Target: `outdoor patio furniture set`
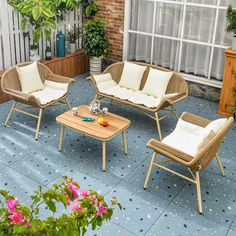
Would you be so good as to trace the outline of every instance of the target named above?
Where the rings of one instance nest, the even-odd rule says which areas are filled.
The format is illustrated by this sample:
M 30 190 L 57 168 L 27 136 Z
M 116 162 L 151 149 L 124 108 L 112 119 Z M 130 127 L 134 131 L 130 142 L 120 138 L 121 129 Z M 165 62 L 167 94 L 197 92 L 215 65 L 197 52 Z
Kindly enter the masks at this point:
M 125 62 L 119 62 L 108 67 L 103 74 L 88 77 L 88 80 L 92 80 L 96 93 L 95 99 L 100 100 L 104 98 L 137 108 L 156 121 L 160 141 L 151 139 L 146 146 L 154 151 L 144 185 L 145 190 L 147 188 L 148 182 L 153 166 L 163 169 L 196 184 L 198 201 L 199 212 L 202 213 L 201 187 L 200 184 L 200 172 L 215 158 L 224 177 L 224 171 L 219 156 L 217 152 L 226 134 L 233 122 L 233 118 L 224 118 L 212 121 L 203 118 L 186 112 L 178 119 L 174 106 L 178 102 L 184 100 L 188 95 L 188 85 L 181 75 L 160 67 L 143 63 Z M 129 120 L 123 117 L 108 112 L 106 119 L 109 121 L 109 126 L 103 127 L 98 123 L 98 119 L 103 115 L 96 115 L 90 114 L 88 106 L 82 105 L 77 108 L 78 116 L 74 116 L 67 98 L 70 84 L 75 80 L 53 74 L 51 70 L 40 63 L 34 63 L 23 63 L 7 70 L 3 75 L 1 85 L 4 92 L 10 95 L 14 101 L 10 111 L 4 124 L 6 126 L 13 112 L 20 112 L 38 119 L 35 138 L 38 139 L 40 126 L 43 110 L 56 104 L 61 103 L 67 105 L 70 110 L 57 117 L 56 120 L 61 126 L 61 133 L 59 143 L 59 150 L 61 150 L 63 141 L 64 129 L 67 128 L 74 130 L 87 136 L 92 137 L 102 142 L 102 170 L 106 171 L 106 142 L 118 135 L 122 133 L 125 154 L 127 154 L 127 146 L 125 133 L 130 124 Z M 178 120 L 175 130 L 162 140 L 160 120 L 171 114 L 175 115 Z M 191 178 L 175 171 L 165 166 L 171 162 L 175 162 L 187 168 L 191 174 Z M 40 110 L 38 116 L 25 111 L 25 109 L 16 107 L 18 103 L 25 104 Z M 95 122 L 85 122 L 80 119 L 88 116 L 94 118 Z M 168 113 L 160 118 L 158 112 L 165 109 Z M 165 160 L 156 161 L 158 154 L 168 158 Z

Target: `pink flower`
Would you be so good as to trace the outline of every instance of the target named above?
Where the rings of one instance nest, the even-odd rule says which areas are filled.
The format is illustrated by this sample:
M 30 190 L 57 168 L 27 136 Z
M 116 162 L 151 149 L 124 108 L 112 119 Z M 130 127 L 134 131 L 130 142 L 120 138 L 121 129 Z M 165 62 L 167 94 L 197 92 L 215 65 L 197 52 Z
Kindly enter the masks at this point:
M 107 214 L 107 209 L 104 207 L 103 206 L 101 201 L 99 204 L 99 207 L 97 211 L 97 216 L 101 216 L 103 214 Z
M 70 206 L 71 202 L 72 202 L 70 198 L 68 197 L 67 192 L 62 193 L 66 196 L 66 198 L 67 206 Z
M 13 199 L 10 198 L 7 200 L 8 212 L 12 214 L 15 213 L 16 213 L 16 208 L 15 208 L 17 204 L 18 206 L 19 202 L 20 201 Z
M 25 225 L 23 225 L 27 228 L 31 226 L 30 220 L 28 218 L 27 221 Z
M 72 191 L 72 194 L 75 200 L 76 198 L 77 200 L 78 196 L 77 190 L 80 188 L 74 184 L 75 183 L 71 181 L 71 183 L 70 181 L 67 185 L 68 189 Z
M 73 212 L 79 211 L 83 211 L 84 210 L 82 206 L 81 207 L 81 203 L 82 202 L 79 201 L 75 202 L 75 203 L 72 209 Z
M 80 193 L 81 197 L 86 198 L 90 197 L 89 196 L 89 192 L 86 190 L 81 190 Z
M 13 215 L 8 216 L 8 220 L 9 219 L 12 221 L 9 223 L 14 225 L 18 223 L 23 223 L 25 219 L 22 213 L 22 212 L 19 211 L 12 214 Z
M 92 200 L 91 201 L 93 205 L 97 205 L 98 203 L 98 199 L 94 197 L 90 199 Z

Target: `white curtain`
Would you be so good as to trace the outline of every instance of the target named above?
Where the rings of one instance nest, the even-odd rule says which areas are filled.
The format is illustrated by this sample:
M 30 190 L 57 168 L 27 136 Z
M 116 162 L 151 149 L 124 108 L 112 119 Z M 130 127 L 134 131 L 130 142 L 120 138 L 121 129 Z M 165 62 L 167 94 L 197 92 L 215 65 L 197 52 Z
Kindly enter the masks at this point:
M 183 22 L 183 6 L 175 4 L 170 4 L 158 2 L 157 3 L 155 22 L 155 34 L 162 36 L 166 36 L 180 38 L 181 36 L 182 24 L 184 24 L 184 39 L 197 41 L 207 43 L 213 43 L 213 35 L 216 13 L 216 9 L 210 8 L 191 6 L 187 6 L 186 11 L 185 22 Z M 165 67 L 176 70 L 177 70 L 180 63 L 180 71 L 197 75 L 208 77 L 210 62 L 210 57 L 213 47 L 194 43 L 183 42 L 182 53 L 180 58 L 180 42 L 176 40 L 158 37 L 155 37 L 154 44 L 153 59 L 153 63 Z M 131 0 L 131 15 L 130 30 L 139 31 L 146 33 L 152 33 L 153 27 L 153 16 L 154 2 L 143 0 Z M 151 47 L 152 37 L 148 35 L 143 35 L 132 33 L 130 35 L 128 60 L 138 60 L 150 62 L 151 56 Z M 224 57 L 225 59 L 224 49 L 214 47 L 213 61 L 211 69 L 211 77 L 221 80 L 223 79 Z M 229 46 L 231 43 L 230 37 L 225 33 L 225 10 L 219 10 L 219 18 L 217 23 L 217 27 L 215 44 Z M 187 2 L 201 3 L 215 5 L 217 4 L 217 0 L 188 0 Z M 221 6 L 227 6 L 231 3 L 235 4 L 236 0 L 221 0 Z

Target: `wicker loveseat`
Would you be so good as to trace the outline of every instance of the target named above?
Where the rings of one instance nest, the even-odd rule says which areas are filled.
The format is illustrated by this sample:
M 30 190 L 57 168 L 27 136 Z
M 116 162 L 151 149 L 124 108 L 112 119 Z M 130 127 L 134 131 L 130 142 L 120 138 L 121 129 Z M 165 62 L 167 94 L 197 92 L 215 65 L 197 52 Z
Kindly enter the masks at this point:
M 97 86 L 96 81 L 93 76 L 88 77 L 87 79 L 92 81 L 96 91 L 95 99 L 99 99 L 106 98 L 120 102 L 124 104 L 132 106 L 137 108 L 156 121 L 160 140 L 162 139 L 162 137 L 160 125 L 160 121 L 167 116 L 171 114 L 175 115 L 178 119 L 174 106 L 178 102 L 184 100 L 188 95 L 188 86 L 186 82 L 182 76 L 174 72 L 168 84 L 166 92 L 167 95 L 173 95 L 171 96 L 167 96 L 162 98 L 162 99 L 156 107 L 148 107 L 144 105 L 140 104 L 136 104 L 126 99 L 121 99 L 117 97 L 106 94 L 100 91 Z M 113 64 L 106 69 L 102 74 L 110 73 L 114 81 L 118 84 L 121 78 L 124 66 L 124 62 L 119 62 Z M 143 75 L 141 83 L 140 90 L 142 90 L 147 80 L 150 68 L 156 69 L 164 71 L 171 71 L 164 68 L 157 66 L 144 63 L 132 62 L 138 65 L 147 66 L 147 68 Z M 168 113 L 159 118 L 158 112 L 165 109 Z

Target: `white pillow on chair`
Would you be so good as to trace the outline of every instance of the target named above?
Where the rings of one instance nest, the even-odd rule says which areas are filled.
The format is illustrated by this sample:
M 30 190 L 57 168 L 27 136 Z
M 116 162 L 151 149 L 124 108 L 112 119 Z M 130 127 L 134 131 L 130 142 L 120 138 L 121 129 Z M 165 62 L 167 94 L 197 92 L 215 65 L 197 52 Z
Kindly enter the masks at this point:
M 168 84 L 173 74 L 173 72 L 169 72 L 163 71 L 156 69 L 150 68 L 150 69 L 147 80 L 143 89 L 142 92 L 148 95 L 156 97 L 161 97 L 165 95 Z
M 20 67 L 16 66 L 16 68 L 19 78 L 22 90 L 23 93 L 27 93 L 28 94 L 35 91 L 42 90 L 44 87 L 44 85 L 40 77 L 40 75 L 38 69 L 37 62 L 34 62 L 34 63 L 24 66 Z
M 140 89 L 140 87 L 143 76 L 144 73 L 147 68 L 147 66 L 143 66 L 132 63 L 125 61 L 123 70 L 120 82 L 119 83 L 120 86 L 123 87 L 136 91 Z

